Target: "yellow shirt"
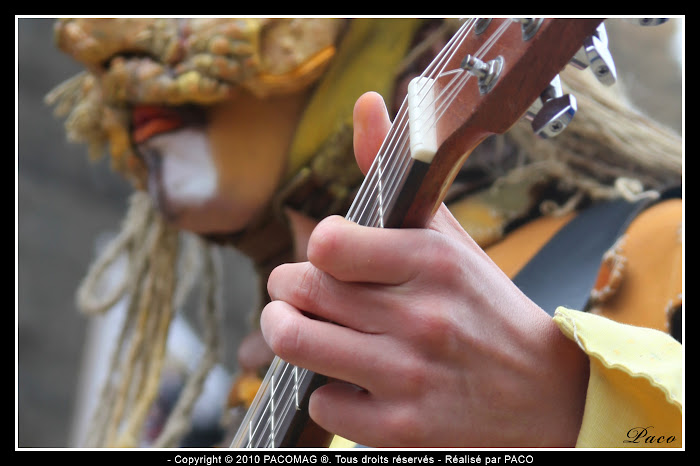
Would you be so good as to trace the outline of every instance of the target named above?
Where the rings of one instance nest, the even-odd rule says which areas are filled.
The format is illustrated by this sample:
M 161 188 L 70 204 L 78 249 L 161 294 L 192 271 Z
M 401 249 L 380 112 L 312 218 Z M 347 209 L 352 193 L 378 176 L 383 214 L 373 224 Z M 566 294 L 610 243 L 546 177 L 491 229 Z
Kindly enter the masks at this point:
M 683 284 L 683 256 L 682 233 L 683 205 L 681 199 L 669 199 L 647 209 L 634 219 L 623 236 L 603 258 L 591 310 L 585 313 L 560 307 L 555 313 L 554 320 L 564 334 L 577 343 L 590 359 L 590 375 L 583 421 L 576 447 L 591 448 L 662 447 L 682 448 L 683 402 L 683 346 L 669 334 L 669 318 L 673 310 L 682 306 Z M 489 254 L 509 276 L 513 276 L 546 241 L 571 218 L 544 218 L 520 228 L 503 241 L 488 249 Z
M 682 448 L 683 385 L 682 380 L 683 356 L 682 345 L 669 335 L 657 330 L 622 324 L 601 316 L 560 307 L 555 313 L 554 321 L 566 336 L 577 343 L 590 359 L 590 375 L 584 416 L 576 448 Z M 330 448 L 349 448 L 355 444 L 336 436 Z
M 595 448 L 655 447 L 682 448 L 683 388 L 683 354 L 682 345 L 669 335 L 657 330 L 622 324 L 603 317 L 560 307 L 555 313 L 554 320 L 565 335 L 577 343 L 590 359 L 590 376 L 586 403 L 582 425 L 576 446 Z
M 684 357 L 682 344 L 669 335 L 668 313 L 682 303 L 683 276 L 682 217 L 682 199 L 670 199 L 647 209 L 632 222 L 623 239 L 611 249 L 611 254 L 603 259 L 594 308 L 589 313 L 558 307 L 553 320 L 566 336 L 577 343 L 590 358 L 590 374 L 584 415 L 576 447 L 581 448 L 631 448 L 658 447 L 682 448 L 683 416 L 683 377 Z M 552 235 L 573 217 L 546 217 L 518 229 L 502 241 L 487 248 L 487 253 L 509 276 L 513 276 Z M 337 436 L 331 447 L 349 447 L 353 444 Z

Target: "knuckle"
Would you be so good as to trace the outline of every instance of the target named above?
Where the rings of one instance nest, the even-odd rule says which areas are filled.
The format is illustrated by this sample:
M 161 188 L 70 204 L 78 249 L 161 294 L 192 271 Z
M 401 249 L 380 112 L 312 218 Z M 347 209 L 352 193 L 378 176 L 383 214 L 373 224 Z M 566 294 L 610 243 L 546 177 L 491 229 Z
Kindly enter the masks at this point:
M 302 351 L 302 341 L 300 329 L 295 319 L 282 317 L 278 319 L 279 321 L 275 323 L 274 329 L 267 338 L 268 345 L 274 353 L 283 359 L 288 360 L 293 360 Z
M 286 264 L 276 267 L 270 274 L 267 285 L 268 293 L 271 299 L 283 301 L 301 310 L 312 312 L 318 304 L 324 292 L 324 287 L 328 287 L 328 281 L 324 273 L 309 262 L 301 263 Z
M 307 265 L 299 275 L 296 286 L 292 290 L 295 303 L 297 303 L 299 308 L 303 309 L 307 309 L 311 307 L 320 300 L 322 273 L 316 268 L 307 263 Z
M 314 229 L 309 239 L 307 250 L 307 255 L 310 261 L 315 264 L 320 264 L 325 263 L 327 257 L 333 254 L 337 249 L 339 242 L 338 238 L 337 221 L 336 217 L 330 217 L 321 221 Z
M 425 438 L 424 423 L 418 413 L 414 412 L 415 410 L 409 406 L 400 406 L 393 409 L 385 416 L 383 422 L 385 431 L 389 434 L 388 438 L 391 438 L 396 443 L 395 447 L 413 447 L 423 444 L 423 439 Z
M 422 309 L 424 311 L 415 316 L 414 324 L 415 332 L 414 337 L 421 348 L 431 349 L 432 352 L 442 353 L 449 350 L 455 326 L 450 314 L 450 310 L 444 307 L 449 305 L 437 303 L 430 309 Z
M 425 269 L 428 276 L 438 283 L 443 283 L 449 286 L 460 280 L 463 273 L 463 262 L 454 259 L 465 257 L 464 252 L 459 250 L 458 246 L 451 241 L 442 237 L 437 237 L 438 240 L 429 242 L 429 249 L 425 257 Z
M 401 376 L 403 389 L 407 394 L 416 395 L 420 395 L 424 393 L 430 385 L 429 375 L 428 374 L 424 362 L 421 358 L 416 357 L 412 358 L 406 358 L 401 366 L 402 366 L 402 371 Z

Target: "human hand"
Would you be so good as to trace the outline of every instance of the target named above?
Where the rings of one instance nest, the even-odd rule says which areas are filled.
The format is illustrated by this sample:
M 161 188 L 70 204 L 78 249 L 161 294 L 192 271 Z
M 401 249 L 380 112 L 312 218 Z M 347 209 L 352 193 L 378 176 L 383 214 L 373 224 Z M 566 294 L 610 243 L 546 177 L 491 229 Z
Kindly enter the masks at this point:
M 364 445 L 395 447 L 511 447 L 574 446 L 580 426 L 588 377 L 588 360 L 575 344 L 562 335 L 546 313 L 526 297 L 471 239 L 443 204 L 427 229 L 381 229 L 360 226 L 336 216 L 323 220 L 312 233 L 307 250 L 308 262 L 282 265 L 272 272 L 267 287 L 273 301 L 262 311 L 262 333 L 273 351 L 286 361 L 337 380 L 317 389 L 311 396 L 309 410 L 312 419 L 327 430 Z M 373 93 L 362 96 L 355 106 L 355 147 L 359 166 L 366 171 L 390 125 L 381 97 Z

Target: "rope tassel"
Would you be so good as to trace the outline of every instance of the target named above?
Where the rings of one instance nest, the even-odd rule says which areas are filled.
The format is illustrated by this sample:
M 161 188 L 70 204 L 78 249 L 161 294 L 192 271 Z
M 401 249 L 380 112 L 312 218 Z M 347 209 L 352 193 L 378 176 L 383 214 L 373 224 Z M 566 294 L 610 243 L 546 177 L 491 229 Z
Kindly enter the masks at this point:
M 169 329 L 175 313 L 196 281 L 193 277 L 202 276 L 207 280 L 204 306 L 206 349 L 199 367 L 192 372 L 161 436 L 155 441 L 160 446 L 175 446 L 187 432 L 188 420 L 195 402 L 201 392 L 204 380 L 216 362 L 218 354 L 218 339 L 216 335 L 218 302 L 216 298 L 219 271 L 211 248 L 207 248 L 204 274 L 198 274 L 199 266 L 189 263 L 186 271 L 190 274 L 179 281 L 178 266 L 178 254 L 181 248 L 180 232 L 166 222 L 156 213 L 147 194 L 135 191 L 130 201 L 130 207 L 120 233 L 104 250 L 90 268 L 77 293 L 78 308 L 87 315 L 103 314 L 124 297 L 129 298 L 125 319 L 118 335 L 86 443 L 87 447 L 138 447 L 150 409 L 158 395 L 164 363 Z M 103 283 L 105 274 L 120 258 L 128 258 L 127 272 L 111 292 L 105 293 Z M 192 243 L 199 247 L 199 256 L 205 247 L 199 239 Z

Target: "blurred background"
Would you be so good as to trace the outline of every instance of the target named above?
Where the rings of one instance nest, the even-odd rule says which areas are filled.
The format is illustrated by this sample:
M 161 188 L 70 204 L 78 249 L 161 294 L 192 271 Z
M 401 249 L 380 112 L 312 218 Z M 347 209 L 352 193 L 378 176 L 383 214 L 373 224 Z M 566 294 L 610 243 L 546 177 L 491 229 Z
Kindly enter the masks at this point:
M 15 307 L 16 339 L 16 446 L 23 448 L 52 448 L 75 447 L 74 440 L 82 426 L 75 425 L 80 409 L 81 367 L 96 349 L 87 339 L 88 329 L 102 326 L 78 312 L 75 302 L 75 291 L 95 257 L 98 246 L 119 232 L 132 189 L 122 178 L 110 170 L 108 158 L 93 162 L 88 159 L 86 146 L 67 142 L 62 122 L 44 102 L 44 96 L 58 84 L 82 70 L 78 65 L 54 47 L 52 36 L 53 18 L 18 18 L 16 22 L 17 53 L 16 86 L 16 300 Z M 222 351 L 225 360 L 234 362 L 237 343 L 248 328 L 247 319 L 256 299 L 252 292 L 256 283 L 248 260 L 232 249 L 222 249 L 225 286 L 225 336 Z M 196 320 L 197 309 L 188 314 Z
M 118 232 L 131 191 L 130 186 L 110 170 L 106 159 L 93 163 L 88 160 L 86 147 L 66 142 L 63 124 L 44 103 L 43 98 L 53 87 L 80 71 L 78 65 L 54 48 L 52 40 L 53 18 L 16 18 L 16 179 L 15 183 L 16 247 L 15 341 L 16 347 L 16 448 L 71 448 L 80 374 L 89 320 L 77 311 L 74 298 L 75 291 L 93 259 L 99 238 Z M 684 41 L 683 18 L 676 18 L 656 28 L 643 28 L 620 19 L 607 20 L 606 25 L 619 77 L 641 109 L 680 132 L 683 120 L 683 76 L 679 52 Z M 224 268 L 226 287 L 226 310 L 224 359 L 230 370 L 237 343 L 246 327 L 242 321 L 254 304 L 251 270 L 247 260 L 234 251 L 224 251 Z

